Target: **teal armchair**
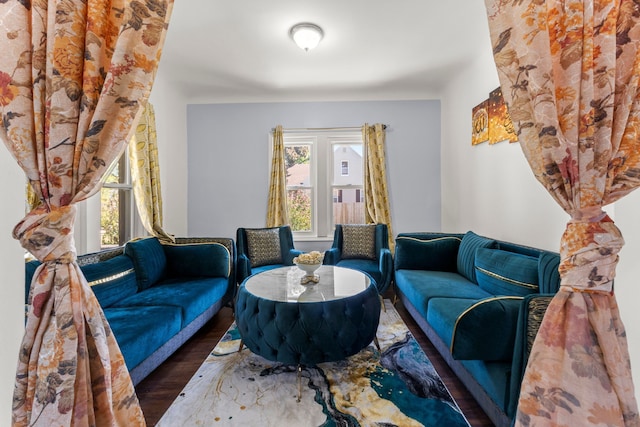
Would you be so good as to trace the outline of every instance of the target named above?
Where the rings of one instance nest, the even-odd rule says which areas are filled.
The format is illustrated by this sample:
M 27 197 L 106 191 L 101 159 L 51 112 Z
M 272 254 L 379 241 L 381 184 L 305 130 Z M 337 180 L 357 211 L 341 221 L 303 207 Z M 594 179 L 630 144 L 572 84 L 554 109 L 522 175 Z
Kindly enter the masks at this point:
M 281 227 L 261 228 L 237 228 L 236 241 L 238 258 L 237 263 L 236 279 L 238 283 L 242 283 L 246 278 L 253 274 L 283 266 L 292 266 L 294 258 L 303 252 L 294 248 L 293 236 L 290 226 L 279 226 Z
M 353 224 L 337 224 L 335 228 L 333 243 L 331 248 L 324 253 L 324 264 L 356 269 L 369 275 L 375 283 L 379 294 L 382 295 L 389 288 L 393 274 L 393 261 L 388 242 L 388 229 L 386 224 L 357 225 Z

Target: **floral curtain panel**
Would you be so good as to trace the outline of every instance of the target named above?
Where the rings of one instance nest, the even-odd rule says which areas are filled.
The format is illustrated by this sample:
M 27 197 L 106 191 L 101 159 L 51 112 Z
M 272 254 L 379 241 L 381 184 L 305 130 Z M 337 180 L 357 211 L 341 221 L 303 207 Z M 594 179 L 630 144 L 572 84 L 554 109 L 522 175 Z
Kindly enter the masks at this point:
M 18 426 L 135 426 L 144 425 L 144 420 L 122 356 L 97 301 L 77 264 L 73 238 L 75 204 L 97 191 L 102 177 L 113 160 L 122 153 L 149 95 L 163 44 L 172 6 L 172 0 L 128 1 L 37 0 L 33 1 L 10 0 L 0 2 L 0 109 L 3 118 L 0 136 L 25 173 L 40 203 L 14 228 L 14 235 L 26 249 L 44 263 L 36 271 L 31 287 L 25 333 L 19 355 L 13 403 L 13 425 Z
M 160 241 L 171 243 L 175 242 L 175 238 L 165 232 L 162 225 L 163 221 L 162 217 L 163 213 L 159 161 L 154 109 L 151 103 L 147 103 L 135 129 L 135 133 L 130 142 L 128 152 L 134 193 L 137 207 L 143 225 L 150 234 L 157 237 Z
M 283 131 L 282 125 L 278 125 L 274 130 L 273 135 L 273 149 L 268 201 L 266 227 L 275 227 L 287 225 L 289 222 L 287 207 L 286 176 L 285 157 Z
M 541 0 L 530 2 L 507 0 L 485 0 L 494 54 L 502 89 L 524 153 L 536 177 L 571 217 L 561 241 L 561 289 L 550 304 L 534 344 L 521 389 L 516 425 L 533 426 L 581 425 L 640 426 L 631 373 L 626 337 L 613 290 L 613 282 L 619 252 L 624 243 L 621 233 L 601 208 L 622 197 L 640 185 L 640 54 L 638 50 L 640 37 L 640 4 L 632 0 L 613 1 Z
M 385 141 L 385 127 L 381 124 L 376 124 L 372 126 L 365 124 L 362 128 L 364 147 L 366 154 L 366 159 L 364 177 L 365 211 L 365 223 L 383 223 L 387 225 L 389 238 L 389 247 L 393 254 L 395 243 L 392 230 L 389 197 L 386 172 Z

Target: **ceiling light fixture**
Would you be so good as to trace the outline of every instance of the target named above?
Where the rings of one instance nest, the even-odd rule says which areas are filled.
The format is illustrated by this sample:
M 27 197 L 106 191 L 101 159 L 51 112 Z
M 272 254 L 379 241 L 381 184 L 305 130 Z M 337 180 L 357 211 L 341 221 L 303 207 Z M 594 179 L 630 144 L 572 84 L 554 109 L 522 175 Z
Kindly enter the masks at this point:
M 307 51 L 316 47 L 322 39 L 324 34 L 322 29 L 317 25 L 309 23 L 300 23 L 293 26 L 290 31 L 290 36 L 299 47 L 304 50 Z

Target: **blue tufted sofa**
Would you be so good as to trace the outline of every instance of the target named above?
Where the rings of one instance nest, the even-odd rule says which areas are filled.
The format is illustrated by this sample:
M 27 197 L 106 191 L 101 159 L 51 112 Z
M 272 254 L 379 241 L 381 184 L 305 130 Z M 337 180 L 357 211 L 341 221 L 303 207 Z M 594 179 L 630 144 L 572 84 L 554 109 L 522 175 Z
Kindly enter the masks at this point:
M 78 262 L 101 306 L 122 352 L 134 385 L 138 383 L 165 360 L 224 306 L 233 300 L 235 289 L 235 244 L 231 238 L 177 238 L 175 244 L 162 244 L 154 237 L 130 241 L 123 247 L 78 257 Z M 38 261 L 31 261 L 26 264 L 26 286 L 28 291 Z
M 440 233 L 401 233 L 396 238 L 396 249 L 394 265 L 396 293 L 408 311 L 449 365 L 493 422 L 500 427 L 510 426 L 516 411 L 521 381 L 533 340 L 548 304 L 559 286 L 559 254 L 481 236 L 470 231 L 464 234 Z

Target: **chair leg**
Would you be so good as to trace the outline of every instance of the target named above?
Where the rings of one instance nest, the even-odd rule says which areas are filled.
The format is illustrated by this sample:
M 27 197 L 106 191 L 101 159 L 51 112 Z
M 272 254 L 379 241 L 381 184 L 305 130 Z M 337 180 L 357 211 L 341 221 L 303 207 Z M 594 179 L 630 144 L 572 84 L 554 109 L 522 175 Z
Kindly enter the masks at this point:
M 241 352 L 244 346 L 243 340 L 241 338 L 239 347 L 238 352 L 238 353 Z
M 381 352 L 381 349 L 377 336 L 376 337 L 375 335 L 373 340 L 376 347 L 379 352 Z
M 302 369 L 301 365 L 298 365 L 297 368 L 297 375 L 298 391 L 297 402 L 299 403 L 301 400 L 302 387 L 301 380 L 301 373 Z

